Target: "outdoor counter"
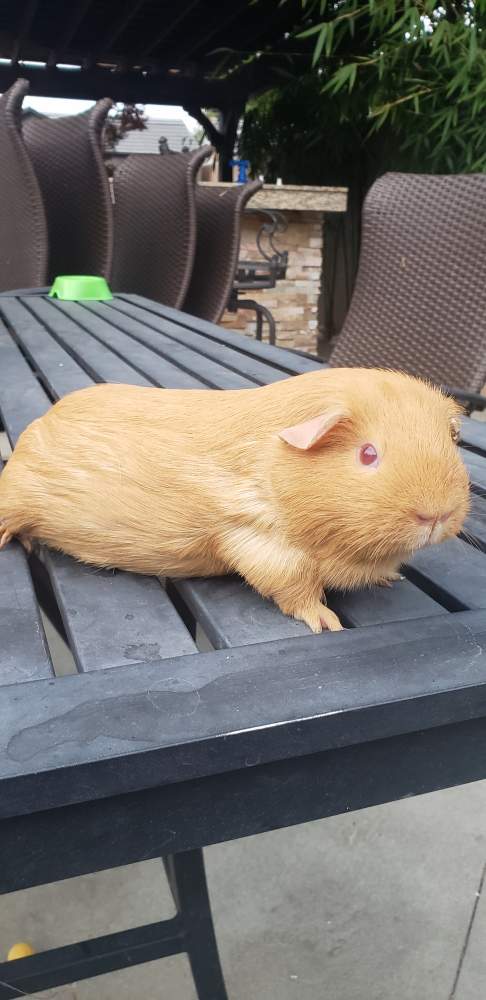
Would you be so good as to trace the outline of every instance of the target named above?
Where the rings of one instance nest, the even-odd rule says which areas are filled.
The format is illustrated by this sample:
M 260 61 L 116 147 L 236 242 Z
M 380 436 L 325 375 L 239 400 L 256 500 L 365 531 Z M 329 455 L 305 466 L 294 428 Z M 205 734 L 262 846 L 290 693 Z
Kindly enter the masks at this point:
M 275 288 L 252 293 L 251 297 L 270 309 L 277 323 L 277 343 L 282 346 L 315 352 L 319 318 L 319 307 L 324 261 L 324 237 L 325 217 L 327 213 L 345 213 L 347 205 L 347 189 L 343 187 L 327 187 L 267 184 L 251 198 L 243 221 L 240 258 L 257 259 L 259 255 L 255 240 L 263 219 L 256 210 L 260 208 L 283 212 L 288 227 L 275 241 L 278 248 L 289 252 L 289 258 L 286 279 L 279 281 Z M 242 310 L 237 313 L 225 313 L 221 324 L 255 336 L 255 313 Z M 218 183 L 219 188 L 232 186 Z

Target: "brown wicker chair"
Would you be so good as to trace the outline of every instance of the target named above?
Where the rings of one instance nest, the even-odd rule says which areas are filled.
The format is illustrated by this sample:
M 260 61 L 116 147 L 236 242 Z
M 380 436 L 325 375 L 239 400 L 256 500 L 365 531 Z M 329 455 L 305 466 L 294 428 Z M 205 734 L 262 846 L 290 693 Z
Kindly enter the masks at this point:
M 112 104 L 111 98 L 104 98 L 88 111 L 81 114 L 55 119 L 27 112 L 22 121 L 22 133 L 40 185 L 47 218 L 49 242 L 48 279 L 49 283 L 59 274 L 99 274 L 109 279 L 111 274 L 113 243 L 113 215 L 108 178 L 102 155 L 101 137 L 107 114 Z
M 205 146 L 192 153 L 148 154 L 128 157 L 114 173 L 114 253 L 112 279 L 112 290 L 140 294 L 179 309 L 184 301 L 192 273 L 196 244 L 196 216 L 195 193 L 196 176 L 202 163 L 212 150 L 210 146 Z
M 230 299 L 237 270 L 240 240 L 241 218 L 244 207 L 255 192 L 261 188 L 262 182 L 257 180 L 244 185 L 225 188 L 206 186 L 198 186 L 196 190 L 197 224 L 197 244 L 195 260 L 190 285 L 183 305 L 184 311 L 211 322 L 218 322 Z
M 47 226 L 40 188 L 20 131 L 20 122 L 22 101 L 29 88 L 27 80 L 19 79 L 0 97 L 0 290 L 7 290 L 20 286 L 40 286 L 46 284 L 48 249 Z
M 452 388 L 454 395 L 467 402 L 486 405 L 486 398 L 475 396 L 486 382 L 486 175 L 479 174 L 442 176 L 389 173 L 380 178 L 369 191 L 363 209 L 362 242 L 357 280 L 348 314 L 329 361 L 332 366 L 383 366 L 400 369 Z

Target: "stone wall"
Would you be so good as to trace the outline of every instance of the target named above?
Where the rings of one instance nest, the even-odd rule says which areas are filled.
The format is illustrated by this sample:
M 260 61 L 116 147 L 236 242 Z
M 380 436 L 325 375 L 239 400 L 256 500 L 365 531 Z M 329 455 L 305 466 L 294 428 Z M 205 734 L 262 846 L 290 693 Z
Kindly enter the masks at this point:
M 277 344 L 315 353 L 318 333 L 318 305 L 321 287 L 323 235 L 323 212 L 285 211 L 285 216 L 288 223 L 287 230 L 275 238 L 274 242 L 279 249 L 288 250 L 289 256 L 286 280 L 278 281 L 275 288 L 248 293 L 248 297 L 259 301 L 271 311 L 275 319 L 277 328 Z M 258 259 L 260 255 L 256 243 L 256 237 L 263 218 L 256 213 L 244 216 L 240 254 L 240 259 Z M 255 312 L 248 310 L 239 310 L 237 314 L 226 312 L 221 321 L 222 325 L 237 329 L 250 336 L 255 336 Z M 264 339 L 268 339 L 268 331 L 264 322 Z

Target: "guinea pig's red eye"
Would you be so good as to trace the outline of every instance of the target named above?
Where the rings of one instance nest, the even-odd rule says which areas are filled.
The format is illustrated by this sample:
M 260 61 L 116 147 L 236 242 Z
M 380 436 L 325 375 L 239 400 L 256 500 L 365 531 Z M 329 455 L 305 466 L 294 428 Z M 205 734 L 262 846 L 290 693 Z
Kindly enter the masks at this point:
M 359 460 L 362 465 L 370 467 L 374 466 L 376 467 L 379 463 L 378 453 L 374 445 L 370 443 L 367 443 L 360 447 L 359 452 Z

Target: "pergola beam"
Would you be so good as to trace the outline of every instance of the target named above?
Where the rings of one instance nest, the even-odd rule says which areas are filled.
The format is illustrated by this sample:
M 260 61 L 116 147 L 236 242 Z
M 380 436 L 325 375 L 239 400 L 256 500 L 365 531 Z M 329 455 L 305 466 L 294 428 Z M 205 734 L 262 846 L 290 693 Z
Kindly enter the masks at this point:
M 38 0 L 28 0 L 22 13 L 16 35 L 10 50 L 10 57 L 15 64 L 22 55 L 22 48 L 28 37 L 31 26 L 34 19 L 38 4 Z
M 199 2 L 199 0 L 185 0 L 185 2 L 181 2 L 178 14 L 167 21 L 161 31 L 154 35 L 139 53 L 139 59 L 142 60 L 149 56 L 151 52 L 167 39 L 184 19 Z
M 145 2 L 145 0 L 126 0 L 126 1 L 117 19 L 112 24 L 109 30 L 103 39 L 100 47 L 102 51 L 109 52 L 116 41 L 135 16 L 141 7 Z
M 195 52 L 202 48 L 206 43 L 219 34 L 222 30 L 236 19 L 243 8 L 247 8 L 248 0 L 239 0 L 239 2 L 233 1 L 229 10 L 225 17 L 219 17 L 213 21 L 208 30 L 197 36 L 193 36 L 188 45 L 182 47 L 177 53 L 177 59 L 187 59 Z
M 62 62 L 66 52 L 80 25 L 88 9 L 91 4 L 92 0 L 78 0 L 78 2 L 68 7 L 69 13 L 64 27 L 61 32 L 60 37 L 56 40 L 56 44 L 49 51 L 47 58 L 47 62 L 49 66 L 53 66 L 58 62 Z
M 95 66 L 87 70 L 72 71 L 60 70 L 55 67 L 44 69 L 21 66 L 21 75 L 30 81 L 32 95 L 51 97 L 63 97 L 94 100 L 109 96 L 115 101 L 131 103 L 160 103 L 186 106 L 190 104 L 218 108 L 223 110 L 244 104 L 251 90 L 247 82 L 241 80 L 232 84 L 227 81 L 156 74 L 144 75 L 140 72 L 115 72 Z M 0 65 L 0 93 L 11 86 L 19 76 L 19 69 L 16 65 L 8 66 Z

